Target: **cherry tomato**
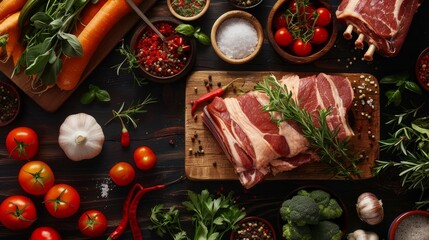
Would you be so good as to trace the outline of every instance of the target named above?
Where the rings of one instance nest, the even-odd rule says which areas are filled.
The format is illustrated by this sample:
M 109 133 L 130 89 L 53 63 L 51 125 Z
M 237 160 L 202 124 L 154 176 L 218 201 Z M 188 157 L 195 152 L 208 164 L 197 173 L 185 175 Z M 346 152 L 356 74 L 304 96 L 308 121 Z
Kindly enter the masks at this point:
M 89 237 L 98 237 L 100 236 L 106 231 L 107 227 L 107 220 L 104 214 L 101 212 L 97 210 L 88 210 L 83 213 L 80 217 L 78 221 L 78 227 L 81 233 L 86 236 Z
M 36 132 L 32 129 L 27 127 L 17 127 L 9 132 L 6 138 L 6 148 L 10 156 L 15 159 L 20 160 L 28 160 L 33 158 L 37 153 L 39 149 L 39 145 L 38 136 Z
M 300 56 L 306 56 L 310 55 L 311 51 L 312 51 L 312 47 L 311 43 L 307 42 L 302 41 L 304 40 L 298 39 L 294 41 L 292 45 L 292 51 L 295 55 Z
M 140 146 L 142 147 L 138 147 L 134 152 L 134 160 L 137 167 L 138 168 L 142 170 L 147 170 L 153 167 L 156 163 L 156 156 L 152 150 L 149 147 L 145 146 Z
M 285 16 L 286 15 L 281 12 L 277 12 L 274 16 L 273 21 L 274 28 L 277 30 L 284 27 L 287 27 L 287 21 Z
M 305 17 L 310 24 L 314 23 L 313 22 L 315 10 L 314 9 L 312 6 L 307 4 L 308 5 L 302 6 L 299 9 L 299 14 L 301 17 L 301 19 L 304 15 Z M 292 0 L 289 5 L 289 9 L 291 12 L 292 13 L 296 13 L 298 8 L 295 0 Z
M 46 208 L 51 215 L 57 218 L 64 218 L 69 217 L 76 213 L 80 206 L 80 196 L 76 189 L 69 185 L 65 184 L 56 184 L 48 190 L 44 198 L 44 203 Z
M 126 162 L 120 162 L 116 164 L 110 169 L 109 174 L 114 183 L 118 185 L 119 186 L 124 186 L 129 184 L 134 180 L 135 176 L 135 171 L 132 165 Z
M 312 37 L 311 42 L 315 44 L 321 44 L 327 41 L 329 34 L 326 28 L 317 26 L 314 29 L 314 33 Z
M 61 240 L 61 236 L 59 234 L 54 228 L 45 226 L 47 227 L 40 227 L 35 229 L 32 233 L 29 240 Z
M 46 193 L 53 185 L 55 180 L 54 175 L 50 167 L 45 163 L 41 161 L 32 161 L 28 162 L 22 166 L 18 174 L 18 181 L 21 186 L 23 190 L 30 194 L 35 195 L 42 195 Z
M 37 217 L 37 212 L 34 204 L 31 199 L 27 197 L 19 195 L 15 195 L 4 199 L 0 206 L 0 221 L 6 228 L 17 231 L 18 230 L 22 230 L 27 228 L 31 226 Z
M 331 21 L 331 15 L 330 11 L 327 8 L 321 7 L 315 10 L 317 11 L 318 17 L 316 21 L 316 25 L 319 26 L 324 26 L 328 25 Z
M 292 43 L 293 39 L 293 37 L 291 33 L 284 27 L 277 30 L 274 36 L 274 38 L 277 44 L 282 47 L 285 47 Z

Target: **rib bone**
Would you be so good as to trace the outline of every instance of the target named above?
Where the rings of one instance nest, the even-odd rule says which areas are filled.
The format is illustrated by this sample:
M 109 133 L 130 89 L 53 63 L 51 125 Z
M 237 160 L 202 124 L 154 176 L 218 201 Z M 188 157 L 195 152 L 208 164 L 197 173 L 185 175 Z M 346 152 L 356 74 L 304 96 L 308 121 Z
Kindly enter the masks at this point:
M 372 61 L 373 59 L 373 55 L 376 49 L 376 46 L 374 44 L 370 44 L 370 45 L 368 49 L 364 55 L 364 60 L 368 61 Z
M 349 24 L 346 30 L 344 31 L 343 35 L 345 39 L 350 40 L 352 37 L 353 25 Z
M 355 44 L 356 48 L 363 49 L 364 45 L 364 41 L 363 41 L 365 37 L 365 35 L 361 33 L 360 33 L 356 41 L 355 40 Z

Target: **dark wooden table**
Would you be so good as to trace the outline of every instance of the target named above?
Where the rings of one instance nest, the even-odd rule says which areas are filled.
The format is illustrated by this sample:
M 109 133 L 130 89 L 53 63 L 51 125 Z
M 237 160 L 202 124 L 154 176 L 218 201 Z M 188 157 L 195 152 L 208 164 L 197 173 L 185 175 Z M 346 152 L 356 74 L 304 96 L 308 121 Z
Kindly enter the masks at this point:
M 56 228 L 64 239 L 85 239 L 77 229 L 77 219 L 84 210 L 95 209 L 103 211 L 107 217 L 109 227 L 104 236 L 98 239 L 104 239 L 118 224 L 121 218 L 123 201 L 130 187 L 117 187 L 109 179 L 108 171 L 118 161 L 132 162 L 133 149 L 144 144 L 152 148 L 158 157 L 158 164 L 149 171 L 137 171 L 136 181 L 145 186 L 149 186 L 170 181 L 184 175 L 185 135 L 184 116 L 185 106 L 184 97 L 186 83 L 185 79 L 172 84 L 158 84 L 152 83 L 139 87 L 133 81 L 131 76 L 127 74 L 116 76 L 113 67 L 123 59 L 116 51 L 112 51 L 106 58 L 58 111 L 51 113 L 45 112 L 28 97 L 21 92 L 22 102 L 22 109 L 17 119 L 11 124 L 0 129 L 0 201 L 11 195 L 21 194 L 29 196 L 20 187 L 17 180 L 17 174 L 23 163 L 9 158 L 4 146 L 6 134 L 16 126 L 29 126 L 38 132 L 40 140 L 40 150 L 36 158 L 47 162 L 52 168 L 56 177 L 56 183 L 65 183 L 75 186 L 81 195 L 81 207 L 77 214 L 67 219 L 55 219 L 48 214 L 42 203 L 42 197 L 31 197 L 37 205 L 39 218 L 29 230 L 14 232 L 0 226 L 0 239 L 27 239 L 33 229 L 38 226 L 47 225 Z M 377 232 L 382 238 L 386 237 L 390 222 L 400 213 L 414 208 L 414 202 L 419 198 L 419 192 L 408 191 L 401 186 L 396 172 L 388 172 L 368 180 L 360 181 L 314 181 L 308 180 L 266 181 L 246 191 L 238 181 L 195 181 L 185 180 L 170 186 L 164 190 L 148 193 L 142 200 L 138 209 L 139 222 L 145 239 L 159 239 L 156 235 L 148 229 L 150 208 L 159 203 L 167 205 L 178 205 L 187 198 L 187 190 L 199 191 L 206 189 L 213 193 L 234 191 L 240 205 L 246 208 L 247 215 L 258 215 L 269 219 L 280 233 L 281 227 L 278 222 L 278 212 L 280 204 L 291 190 L 304 185 L 315 184 L 331 189 L 339 195 L 346 205 L 349 216 L 348 221 L 348 233 L 360 228 Z M 230 65 L 220 60 L 215 54 L 212 48 L 199 45 L 197 59 L 194 70 L 221 70 L 256 71 L 271 70 L 301 72 L 334 72 L 371 73 L 379 79 L 386 75 L 406 71 L 414 75 L 414 64 L 420 52 L 429 45 L 429 4 L 425 1 L 415 16 L 407 38 L 400 54 L 393 58 L 386 58 L 376 55 L 374 61 L 369 63 L 361 61 L 362 51 L 354 49 L 353 41 L 347 41 L 339 34 L 335 47 L 322 58 L 314 63 L 302 65 L 293 65 L 282 60 L 273 50 L 266 39 L 261 52 L 251 63 L 243 65 Z M 157 103 L 147 107 L 148 112 L 140 116 L 138 129 L 129 128 L 132 137 L 131 145 L 127 150 L 121 147 L 119 141 L 120 126 L 117 121 L 103 127 L 106 138 L 102 153 L 94 159 L 76 162 L 67 159 L 57 142 L 59 126 L 69 114 L 83 112 L 93 115 L 101 125 L 112 116 L 111 109 L 117 109 L 123 101 L 130 102 L 144 99 L 149 93 L 158 99 Z M 360 221 L 356 214 L 355 205 L 358 195 L 366 191 L 373 192 L 384 201 L 385 219 L 380 225 L 370 226 Z M 196 26 L 201 26 L 204 32 L 209 33 L 216 18 L 226 11 L 233 9 L 226 0 L 221 1 L 212 1 L 210 8 L 203 18 L 192 23 Z M 87 105 L 80 104 L 79 100 L 83 93 L 87 91 L 89 84 L 95 84 L 109 91 L 113 100 L 109 103 L 94 103 Z M 257 17 L 264 26 L 269 11 L 275 0 L 265 0 L 261 6 L 249 11 Z M 396 111 L 395 107 L 385 107 L 386 101 L 384 94 L 388 86 L 381 86 L 382 127 L 381 132 L 382 138 L 387 136 L 389 129 L 383 125 L 386 121 L 385 113 Z M 159 1 L 147 15 L 156 16 L 169 15 L 165 1 Z M 192 228 L 189 215 L 184 214 L 185 227 L 191 232 Z M 121 239 L 133 239 L 128 228 Z M 103 194 L 101 185 L 108 183 L 109 190 Z M 7 76 L 0 75 L 1 81 L 9 81 Z M 427 95 L 416 101 L 428 101 Z M 332 1 L 333 7 L 337 7 L 339 1 Z M 132 32 L 124 38 L 127 44 Z M 385 156 L 381 152 L 381 160 Z M 345 29 L 341 26 L 340 33 Z

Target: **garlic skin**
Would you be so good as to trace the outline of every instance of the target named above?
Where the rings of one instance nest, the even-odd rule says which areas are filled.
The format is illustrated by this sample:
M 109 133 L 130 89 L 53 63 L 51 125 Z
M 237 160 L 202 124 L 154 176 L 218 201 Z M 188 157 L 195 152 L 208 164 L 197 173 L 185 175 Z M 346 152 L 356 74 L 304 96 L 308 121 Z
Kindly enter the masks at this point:
M 361 230 L 363 229 L 358 229 L 353 232 L 349 234 L 348 233 L 347 239 L 350 240 L 379 240 L 379 238 L 377 234 L 373 232 L 367 231 Z
M 59 131 L 59 135 L 58 142 L 60 146 L 63 150 L 69 159 L 76 161 L 93 158 L 101 152 L 104 141 L 104 135 L 101 127 L 96 121 L 94 117 L 85 113 L 79 113 L 77 114 L 69 115 L 65 120 L 61 126 Z
M 375 225 L 379 223 L 383 220 L 384 216 L 384 213 L 382 201 L 377 198 L 374 194 L 369 192 L 366 192 L 361 194 L 358 198 L 356 206 L 357 213 L 360 219 L 365 222 L 371 225 Z

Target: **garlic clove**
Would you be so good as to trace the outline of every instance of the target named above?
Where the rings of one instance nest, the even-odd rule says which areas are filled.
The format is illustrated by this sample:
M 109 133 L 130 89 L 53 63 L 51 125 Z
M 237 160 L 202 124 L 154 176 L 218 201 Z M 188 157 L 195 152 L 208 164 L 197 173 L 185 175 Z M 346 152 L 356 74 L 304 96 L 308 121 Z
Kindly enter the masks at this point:
M 356 206 L 357 213 L 359 218 L 363 221 L 371 225 L 375 225 L 379 223 L 383 220 L 384 216 L 384 212 L 383 205 L 382 201 L 377 198 L 373 193 L 366 192 L 361 194 L 358 198 Z

